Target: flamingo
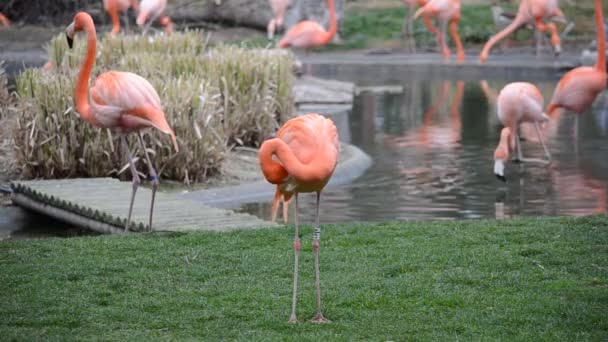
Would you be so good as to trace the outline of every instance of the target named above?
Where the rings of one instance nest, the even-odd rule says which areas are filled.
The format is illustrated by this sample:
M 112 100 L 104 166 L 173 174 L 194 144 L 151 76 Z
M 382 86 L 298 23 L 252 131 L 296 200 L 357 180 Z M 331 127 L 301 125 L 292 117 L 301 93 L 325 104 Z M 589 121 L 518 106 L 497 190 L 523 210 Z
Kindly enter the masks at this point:
M 551 161 L 551 156 L 545 144 L 538 124 L 548 120 L 548 116 L 542 112 L 544 98 L 536 86 L 530 83 L 524 82 L 515 82 L 506 85 L 500 92 L 497 99 L 497 114 L 500 121 L 504 127 L 501 132 L 500 140 L 494 155 L 494 172 L 497 178 L 505 182 L 507 181 L 504 175 L 504 163 L 508 161 L 510 152 L 515 146 L 517 149 L 517 160 L 522 162 L 537 161 L 532 159 L 524 159 L 521 152 L 521 144 L 518 131 L 519 124 L 526 122 L 534 124 L 540 141 L 542 145 L 547 159 L 547 164 Z
M 142 0 L 139 6 L 139 10 L 136 22 L 139 27 L 143 26 L 148 20 L 148 24 L 144 26 L 143 30 L 143 34 L 145 34 L 152 23 L 159 17 L 159 22 L 165 29 L 165 33 L 171 34 L 173 30 L 173 26 L 171 21 L 169 17 L 163 14 L 166 8 L 167 0 Z
M 556 27 L 554 23 L 544 23 L 544 19 L 549 19 L 557 17 L 563 18 L 564 16 L 558 5 L 557 0 L 522 0 L 519 7 L 516 15 L 512 22 L 504 29 L 489 39 L 484 46 L 479 58 L 481 63 L 485 63 L 491 49 L 496 43 L 515 31 L 521 26 L 525 24 L 530 24 L 534 23 L 539 32 L 551 31 L 551 42 L 554 47 L 555 55 L 561 54 L 561 41 Z M 537 34 L 537 56 L 540 50 L 540 40 L 541 36 Z
M 561 78 L 556 87 L 549 105 L 546 111 L 548 115 L 553 116 L 558 108 L 562 108 L 580 114 L 589 109 L 597 96 L 606 86 L 606 58 L 605 53 L 606 45 L 605 40 L 604 19 L 601 0 L 595 0 L 595 14 L 597 37 L 597 59 L 594 67 L 583 66 L 575 68 L 568 72 Z M 574 136 L 578 137 L 578 114 L 575 118 Z
M 127 10 L 131 7 L 135 10 L 137 10 L 138 6 L 137 0 L 103 0 L 104 8 L 111 18 L 113 26 L 111 33 L 110 32 L 111 36 L 114 36 L 120 32 L 120 22 L 118 13 L 123 11 L 125 24 L 127 27 L 128 32 L 128 23 Z
M 133 132 L 137 132 L 138 139 L 145 156 L 146 161 L 152 181 L 152 195 L 149 219 L 149 226 L 151 230 L 155 194 L 159 184 L 158 177 L 150 159 L 141 134 L 142 129 L 155 128 L 162 132 L 170 135 L 176 152 L 180 151 L 174 132 L 169 125 L 161 108 L 159 96 L 150 83 L 139 75 L 127 72 L 109 71 L 98 76 L 94 81 L 92 86 L 88 89 L 90 75 L 95 61 L 96 47 L 96 32 L 93 20 L 87 12 L 80 12 L 75 15 L 73 22 L 67 27 L 66 32 L 69 48 L 77 31 L 85 31 L 87 35 L 87 51 L 76 84 L 74 96 L 75 109 L 83 120 L 97 127 L 112 129 L 118 133 L 129 162 L 133 180 L 132 191 L 127 222 L 125 228 L 126 233 L 130 223 L 135 194 L 138 186 L 141 182 L 133 162 L 132 154 L 129 148 L 126 135 Z
M 290 28 L 279 42 L 279 47 L 282 48 L 292 47 L 297 48 L 302 48 L 307 51 L 312 48 L 322 46 L 328 43 L 333 38 L 337 31 L 337 25 L 335 8 L 334 4 L 334 0 L 326 0 L 330 15 L 330 22 L 329 31 L 327 31 L 317 22 L 309 20 L 303 21 Z M 307 69 L 310 75 L 310 63 Z
M 421 7 L 425 6 L 429 0 L 401 0 L 408 9 L 409 16 L 404 17 L 403 31 L 406 38 L 411 42 L 412 52 L 416 53 L 415 46 L 415 41 L 413 37 L 414 8 L 417 5 Z M 450 53 L 448 47 L 442 44 L 442 36 L 440 30 L 435 27 L 431 21 L 430 17 L 427 15 L 423 15 L 423 20 L 425 25 L 429 31 L 435 35 L 438 43 L 441 48 L 446 48 L 448 54 Z
M 267 27 L 267 31 L 268 39 L 273 39 L 275 31 L 279 28 L 283 26 L 284 19 L 286 10 L 289 4 L 290 0 L 269 0 L 270 5 L 274 16 L 269 22 Z
M 339 146 L 337 129 L 332 121 L 318 114 L 311 113 L 287 121 L 278 132 L 276 138 L 265 141 L 262 145 L 259 152 L 259 160 L 261 169 L 267 181 L 277 186 L 272 207 L 272 218 L 275 220 L 279 202 L 283 200 L 284 216 L 287 212 L 285 208 L 291 197 L 295 196 L 295 226 L 294 249 L 295 254 L 293 286 L 292 312 L 288 322 L 293 323 L 297 322 L 296 313 L 296 304 L 298 269 L 298 260 L 300 248 L 300 242 L 298 230 L 298 194 L 306 192 L 316 192 L 316 217 L 313 235 L 313 246 L 315 262 L 317 313 L 312 321 L 318 323 L 328 322 L 321 312 L 321 304 L 319 262 L 319 241 L 320 237 L 319 214 L 320 194 L 334 172 L 339 154 Z
M 446 31 L 448 21 L 450 24 L 450 32 L 456 45 L 457 53 L 457 60 L 460 62 L 464 61 L 465 56 L 462 44 L 458 32 L 458 23 L 460 19 L 460 0 L 430 0 L 427 4 L 417 10 L 414 16 L 414 20 L 421 15 L 427 15 L 431 17 L 437 17 L 441 24 L 441 35 L 438 35 L 438 39 L 442 48 L 442 54 L 444 59 L 448 59 L 451 53 L 445 42 Z
M 4 14 L 0 12 L 0 25 L 4 26 L 5 27 L 9 27 L 11 25 L 10 21 Z

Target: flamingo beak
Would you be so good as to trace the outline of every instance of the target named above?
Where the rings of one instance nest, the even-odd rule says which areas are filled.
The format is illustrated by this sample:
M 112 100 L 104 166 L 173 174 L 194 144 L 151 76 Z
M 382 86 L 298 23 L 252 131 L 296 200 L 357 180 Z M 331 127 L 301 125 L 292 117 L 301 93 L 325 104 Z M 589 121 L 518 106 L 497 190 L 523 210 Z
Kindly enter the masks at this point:
M 500 160 L 495 160 L 494 171 L 495 176 L 501 181 L 506 183 L 506 178 L 504 175 L 504 161 Z
M 74 23 L 71 23 L 65 30 L 67 42 L 70 49 L 73 47 L 73 39 L 75 32 L 74 27 Z

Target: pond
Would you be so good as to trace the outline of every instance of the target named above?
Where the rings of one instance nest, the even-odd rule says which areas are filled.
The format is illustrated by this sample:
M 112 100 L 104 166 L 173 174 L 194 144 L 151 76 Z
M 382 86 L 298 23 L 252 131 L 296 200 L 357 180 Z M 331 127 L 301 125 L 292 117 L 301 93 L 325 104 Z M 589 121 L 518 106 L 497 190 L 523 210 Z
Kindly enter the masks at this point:
M 583 215 L 606 212 L 608 195 L 608 99 L 605 93 L 597 99 L 593 109 L 580 117 L 579 140 L 575 141 L 571 135 L 575 116 L 567 112 L 555 118 L 543 128 L 553 159 L 552 165 L 508 163 L 506 171 L 509 181 L 505 184 L 496 179 L 493 173 L 493 153 L 498 141 L 501 127 L 496 115 L 495 96 L 504 85 L 521 77 L 522 71 L 501 80 L 447 79 L 423 68 L 412 70 L 412 78 L 402 68 L 397 71 L 381 70 L 378 78 L 360 77 L 366 72 L 351 68 L 346 70 L 329 66 L 316 66 L 315 72 L 362 85 L 384 85 L 391 93 L 362 93 L 358 95 L 341 133 L 344 140 L 359 147 L 373 158 L 374 164 L 365 174 L 352 183 L 327 189 L 322 196 L 321 221 L 326 222 L 465 219 L 470 218 L 500 218 L 518 215 Z M 543 158 L 543 151 L 533 126 L 522 126 L 523 156 Z M 301 198 L 300 219 L 311 223 L 314 216 L 314 195 L 303 194 Z M 539 88 L 548 103 L 559 75 L 551 74 L 543 79 L 533 81 Z M 270 197 L 267 202 L 246 204 L 238 210 L 268 218 L 270 214 Z

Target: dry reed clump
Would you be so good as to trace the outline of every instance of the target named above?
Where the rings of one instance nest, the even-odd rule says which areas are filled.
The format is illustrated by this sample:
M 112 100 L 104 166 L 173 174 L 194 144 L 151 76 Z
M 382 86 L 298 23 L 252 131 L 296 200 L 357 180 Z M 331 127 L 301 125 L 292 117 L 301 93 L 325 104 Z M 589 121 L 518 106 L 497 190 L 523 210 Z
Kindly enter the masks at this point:
M 168 122 L 175 130 L 180 147 L 180 153 L 173 152 L 168 137 L 152 129 L 145 134 L 146 143 L 156 152 L 154 161 L 163 177 L 188 182 L 199 181 L 219 169 L 225 153 L 236 145 L 256 146 L 275 131 L 279 125 L 293 115 L 294 106 L 291 92 L 293 55 L 263 49 L 249 50 L 232 46 L 207 47 L 203 35 L 195 30 L 166 37 L 122 36 L 99 40 L 96 62 L 92 78 L 108 70 L 129 71 L 140 75 L 149 80 L 159 94 Z M 19 168 L 24 176 L 52 178 L 86 176 L 90 177 L 122 174 L 128 166 L 118 151 L 116 137 L 108 130 L 95 128 L 79 119 L 73 108 L 72 93 L 86 45 L 84 35 L 77 37 L 75 50 L 67 50 L 63 36 L 57 37 L 49 46 L 49 56 L 57 67 L 52 73 L 38 69 L 28 69 L 17 78 L 20 116 L 14 134 Z M 142 159 L 138 159 L 138 169 L 147 170 Z M 136 139 L 131 139 L 131 146 L 138 155 Z

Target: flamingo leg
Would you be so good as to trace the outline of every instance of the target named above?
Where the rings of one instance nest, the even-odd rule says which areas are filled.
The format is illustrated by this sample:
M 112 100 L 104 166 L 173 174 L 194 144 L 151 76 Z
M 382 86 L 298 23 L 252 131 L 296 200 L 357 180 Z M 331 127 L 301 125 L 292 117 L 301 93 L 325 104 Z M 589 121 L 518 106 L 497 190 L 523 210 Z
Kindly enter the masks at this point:
M 276 19 L 274 18 L 272 18 L 269 22 L 267 26 L 267 38 L 270 40 L 272 40 L 274 36 L 274 33 L 276 29 Z
M 554 48 L 554 52 L 556 56 L 559 56 L 561 52 L 561 41 L 555 24 L 551 23 L 546 24 L 542 21 L 542 17 L 535 17 L 536 28 L 541 32 L 545 32 L 550 31 L 551 35 L 551 42 Z M 539 46 L 538 44 L 537 42 L 537 46 Z
M 129 19 L 128 15 L 128 11 L 124 11 L 126 12 L 123 12 L 123 17 L 125 25 L 125 32 L 126 34 L 130 34 Z
M 550 153 L 545 144 L 542 133 L 540 130 L 538 122 L 535 122 L 535 127 L 540 141 L 543 147 L 545 155 L 547 159 L 547 164 L 551 163 L 552 158 Z
M 444 60 L 450 59 L 449 58 L 451 53 L 446 41 L 447 33 L 447 21 L 443 20 L 440 21 L 441 29 L 441 36 L 442 42 L 441 40 L 442 48 L 442 53 Z
M 123 148 L 126 152 L 131 171 L 132 175 L 132 191 L 129 209 L 127 221 L 125 227 L 125 233 L 128 232 L 131 220 L 132 212 L 134 201 L 135 195 L 138 187 L 141 182 L 137 171 L 133 162 L 133 158 L 126 139 L 125 135 L 121 135 L 121 140 Z
M 138 139 L 142 149 L 143 149 L 146 160 L 146 163 L 148 167 L 150 176 L 152 181 L 152 193 L 150 209 L 149 220 L 149 231 L 152 231 L 152 224 L 153 212 L 155 200 L 155 195 L 159 185 L 159 181 L 157 173 L 150 158 L 147 150 L 141 133 L 138 133 Z
M 143 30 L 142 35 L 145 35 L 147 31 L 150 27 L 152 24 L 152 23 L 156 21 L 160 15 L 161 14 L 158 14 L 151 18 L 150 19 L 146 25 L 145 25 Z
M 516 133 L 516 143 L 517 155 L 516 159 L 512 160 L 515 162 L 523 162 L 523 155 L 521 149 L 521 144 L 520 137 L 518 133 Z
M 321 311 L 321 297 L 320 282 L 319 259 L 319 251 L 320 229 L 319 219 L 320 197 L 320 192 L 317 192 L 316 209 L 316 217 L 314 229 L 313 234 L 313 246 L 315 261 L 315 284 L 316 290 L 317 312 L 316 316 L 313 318 L 312 322 L 317 323 L 328 323 L 329 321 L 323 315 Z
M 295 196 L 295 216 L 294 221 L 295 225 L 294 248 L 294 269 L 293 284 L 292 307 L 292 312 L 288 323 L 296 323 L 297 321 L 296 313 L 297 291 L 298 278 L 299 262 L 299 255 L 301 246 L 300 243 L 298 227 L 298 194 L 296 191 Z
M 458 62 L 463 62 L 465 57 L 464 52 L 463 46 L 459 35 L 458 32 L 458 20 L 455 19 L 450 21 L 450 32 L 455 43 L 457 51 L 457 58 Z

